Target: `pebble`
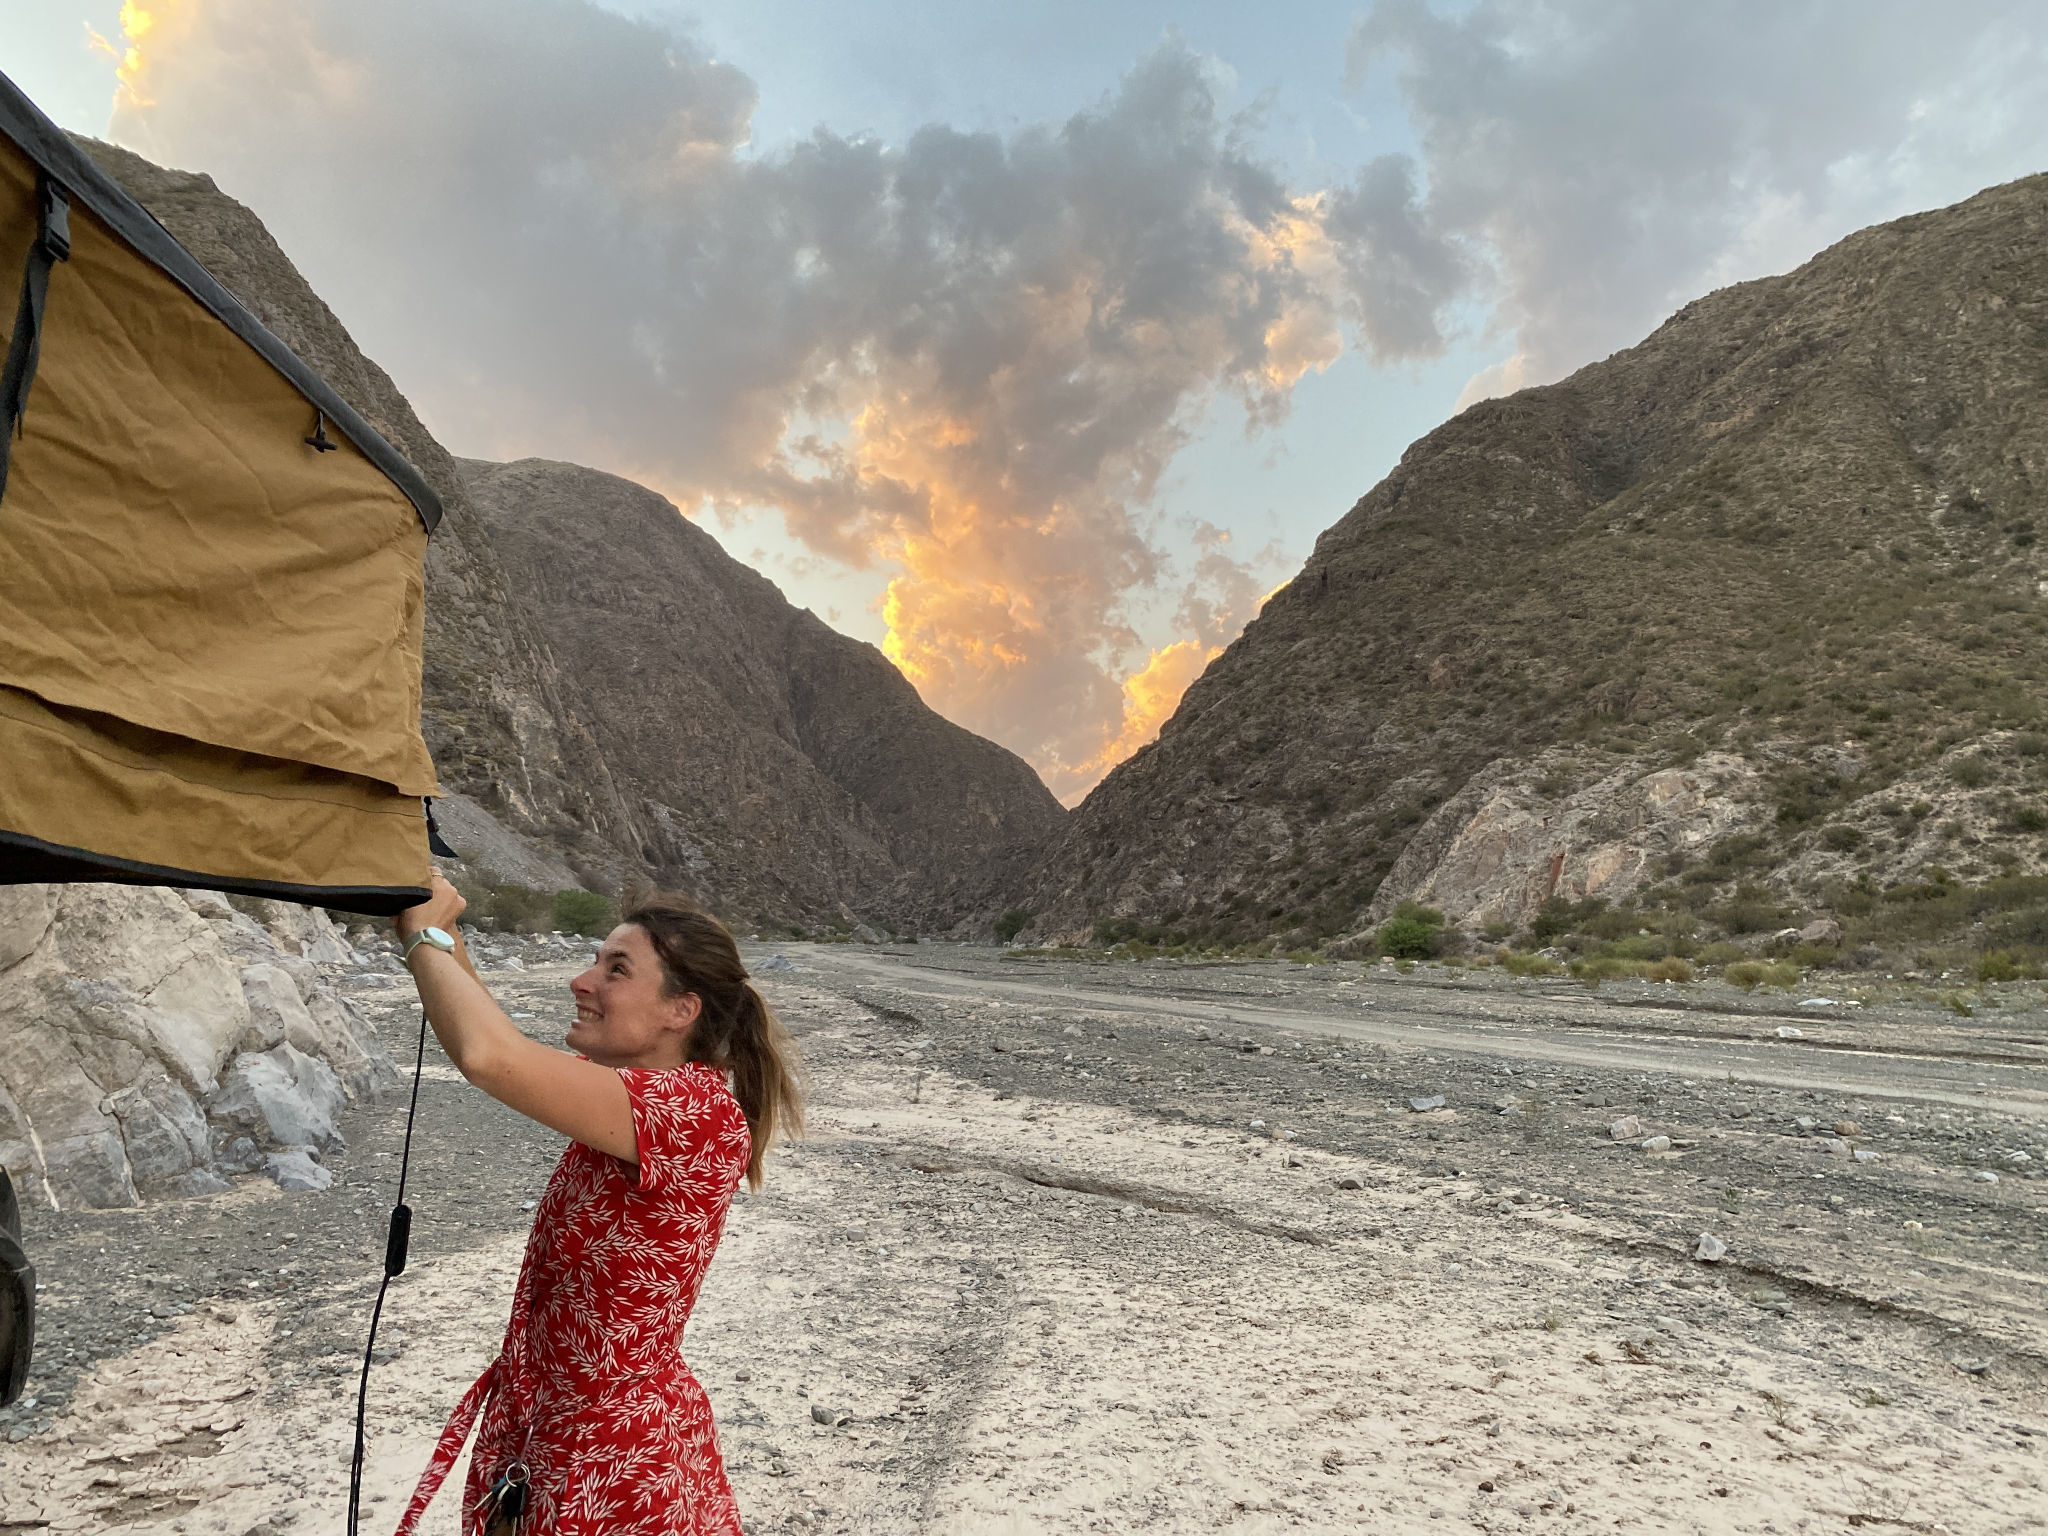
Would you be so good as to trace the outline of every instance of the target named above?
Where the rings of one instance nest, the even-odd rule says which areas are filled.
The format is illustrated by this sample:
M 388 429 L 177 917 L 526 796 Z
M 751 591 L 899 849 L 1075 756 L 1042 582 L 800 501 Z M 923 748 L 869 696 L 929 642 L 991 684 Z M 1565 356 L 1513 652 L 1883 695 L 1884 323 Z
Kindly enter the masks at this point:
M 1643 1139 L 1639 1144 L 1640 1148 L 1647 1152 L 1660 1152 L 1669 1151 L 1672 1146 L 1672 1140 L 1668 1135 L 1658 1134 Z
M 1804 1038 L 1803 1031 L 1793 1026 L 1781 1025 L 1776 1028 L 1775 1033 L 1778 1038 L 1785 1039 Z
M 1855 1149 L 1852 1154 L 1853 1159 L 1859 1163 L 1873 1163 L 1879 1160 L 1880 1154 L 1872 1149 Z
M 1608 1126 L 1610 1137 L 1617 1141 L 1631 1141 L 1639 1139 L 1643 1134 L 1643 1126 L 1638 1116 L 1630 1115 L 1617 1120 Z
M 1415 1097 L 1410 1099 L 1410 1107 L 1414 1112 L 1421 1113 L 1443 1108 L 1446 1102 L 1444 1096 L 1437 1095 L 1428 1097 Z
M 1820 1139 L 1820 1144 L 1824 1151 L 1831 1153 L 1846 1153 L 1850 1150 L 1848 1142 L 1835 1137 L 1826 1137 Z
M 1844 1119 L 1835 1123 L 1833 1129 L 1836 1135 L 1847 1138 L 1861 1135 L 1861 1127 L 1856 1121 Z
M 1726 1242 L 1710 1232 L 1703 1232 L 1698 1239 L 1694 1255 L 1695 1259 L 1704 1262 L 1717 1262 L 1726 1256 L 1729 1250 Z
M 1355 1176 L 1346 1175 L 1335 1180 L 1335 1187 L 1340 1190 L 1361 1190 L 1365 1187 L 1362 1180 Z
M 1987 1184 L 1996 1184 L 2000 1182 L 1998 1173 L 1987 1170 L 1980 1170 L 1973 1174 L 1974 1181 Z
M 774 954 L 755 968 L 761 971 L 789 971 L 797 968 L 784 955 Z

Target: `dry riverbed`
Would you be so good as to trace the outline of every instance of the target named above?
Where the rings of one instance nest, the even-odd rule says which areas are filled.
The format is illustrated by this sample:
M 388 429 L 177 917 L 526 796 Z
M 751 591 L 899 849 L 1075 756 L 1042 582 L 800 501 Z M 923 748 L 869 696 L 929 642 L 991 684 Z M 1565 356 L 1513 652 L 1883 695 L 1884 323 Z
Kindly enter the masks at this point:
M 1353 965 L 1115 966 L 1006 960 L 991 950 L 798 948 L 762 977 L 807 1053 L 815 1092 L 810 1139 L 776 1158 L 766 1192 L 738 1203 L 689 1336 L 752 1532 L 1360 1531 L 2037 1531 L 2046 1528 L 2048 1050 L 2038 996 L 1971 1018 L 1908 1005 L 1813 1009 L 1710 987 L 1582 990 Z M 30 1213 L 29 1242 L 47 1288 L 33 1404 L 0 1428 L 0 1534 L 107 1530 L 258 1536 L 341 1531 L 357 1366 L 403 1129 L 403 1104 L 355 1111 L 333 1189 L 289 1196 L 258 1180 L 220 1196 L 121 1213 Z M 560 1143 L 463 1086 L 429 1042 L 413 1168 L 414 1264 L 393 1289 L 372 1390 L 368 1529 L 388 1532 L 447 1408 L 494 1351 L 530 1213 Z M 491 972 L 499 996 L 543 1037 L 560 1029 L 568 965 Z M 354 989 L 408 1064 L 417 1014 L 399 984 Z M 1718 1265 L 1691 1258 L 1703 1231 L 1728 1244 Z M 456 1529 L 451 1495 L 427 1528 Z

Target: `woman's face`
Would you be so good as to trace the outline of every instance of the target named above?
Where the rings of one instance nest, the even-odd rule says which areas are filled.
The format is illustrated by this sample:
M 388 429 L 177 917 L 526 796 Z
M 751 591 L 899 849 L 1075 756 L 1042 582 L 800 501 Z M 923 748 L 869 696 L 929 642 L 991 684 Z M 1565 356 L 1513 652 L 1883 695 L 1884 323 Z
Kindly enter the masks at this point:
M 567 1046 L 594 1061 L 612 1067 L 672 1067 L 683 1063 L 685 1041 L 702 1005 L 695 993 L 678 997 L 663 995 L 661 962 L 646 932 L 636 925 L 622 924 L 602 941 L 592 966 L 570 982 L 577 1006 L 576 1019 L 566 1037 Z

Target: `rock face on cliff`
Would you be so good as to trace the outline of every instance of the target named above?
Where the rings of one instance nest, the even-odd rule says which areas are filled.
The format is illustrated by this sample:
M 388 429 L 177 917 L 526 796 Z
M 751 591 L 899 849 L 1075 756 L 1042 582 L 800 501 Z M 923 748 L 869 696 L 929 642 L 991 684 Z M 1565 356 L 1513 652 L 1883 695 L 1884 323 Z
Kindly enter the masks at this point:
M 363 1018 L 339 995 L 321 967 L 353 962 L 353 952 L 322 913 L 277 902 L 231 902 L 215 893 L 98 885 L 0 887 L 0 1162 L 24 1194 L 59 1208 L 128 1206 L 154 1195 L 211 1193 L 227 1188 L 223 1174 L 269 1170 L 281 1180 L 326 1181 L 318 1157 L 338 1145 L 334 1114 L 353 1097 L 380 1094 L 400 1081 L 396 1069 Z
M 577 880 L 603 891 L 648 882 L 682 886 L 736 921 L 946 929 L 997 898 L 1054 834 L 1065 814 L 1021 760 L 935 716 L 874 649 L 837 635 L 727 556 L 660 498 L 622 481 L 557 465 L 470 466 L 493 503 L 488 523 L 456 463 L 425 429 L 386 374 L 365 357 L 250 210 L 222 194 L 208 177 L 158 168 L 123 149 L 79 142 L 271 329 L 318 370 L 429 478 L 446 511 L 428 554 L 423 731 L 445 789 L 452 844 L 496 878 L 520 884 Z M 702 598 L 729 628 L 694 618 L 690 598 Z M 616 562 L 593 555 L 616 536 Z
M 1413 445 L 1393 472 L 1322 536 L 1302 572 L 1189 691 L 1158 741 L 1112 773 L 1075 814 L 1035 884 L 1041 935 L 1082 935 L 1106 920 L 1217 938 L 1319 943 L 1362 929 L 1409 896 L 1430 900 L 1467 927 L 1513 928 L 1549 897 L 1622 899 L 1660 888 L 1700 903 L 1759 882 L 1794 905 L 1827 906 L 1936 865 L 1964 881 L 2040 869 L 2047 567 L 2036 539 L 2048 466 L 2048 176 L 1853 235 L 1789 275 L 1733 286 L 1688 305 L 1644 342 L 1556 384 L 1474 406 Z
M 505 570 L 511 601 L 548 647 L 573 731 L 594 746 L 605 767 L 613 807 L 599 830 L 607 842 L 635 851 L 654 879 L 696 892 L 718 909 L 758 921 L 838 919 L 941 932 L 1011 889 L 1057 830 L 1065 812 L 1020 758 L 936 716 L 882 654 L 788 603 L 772 583 L 730 557 L 659 495 L 618 477 L 569 465 L 529 459 L 508 465 L 463 461 L 465 484 Z

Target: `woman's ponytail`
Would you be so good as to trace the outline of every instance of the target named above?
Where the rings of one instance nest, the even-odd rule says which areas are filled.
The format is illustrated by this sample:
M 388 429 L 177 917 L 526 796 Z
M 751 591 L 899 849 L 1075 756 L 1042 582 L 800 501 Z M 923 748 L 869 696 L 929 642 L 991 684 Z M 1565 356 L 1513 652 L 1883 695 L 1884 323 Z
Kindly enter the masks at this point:
M 685 896 L 649 895 L 632 903 L 622 920 L 645 931 L 663 964 L 665 993 L 698 995 L 702 1007 L 688 1040 L 685 1058 L 730 1072 L 735 1096 L 746 1119 L 752 1143 L 746 1177 L 750 1188 L 760 1188 L 766 1152 L 777 1136 L 795 1136 L 802 1128 L 802 1101 L 793 1042 L 749 978 L 729 930 Z

